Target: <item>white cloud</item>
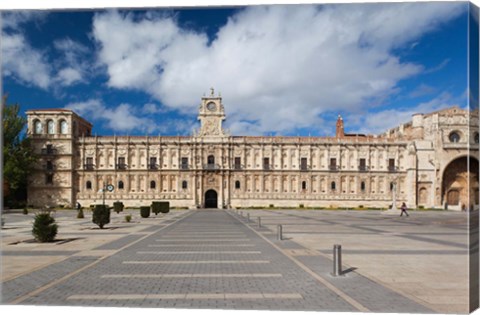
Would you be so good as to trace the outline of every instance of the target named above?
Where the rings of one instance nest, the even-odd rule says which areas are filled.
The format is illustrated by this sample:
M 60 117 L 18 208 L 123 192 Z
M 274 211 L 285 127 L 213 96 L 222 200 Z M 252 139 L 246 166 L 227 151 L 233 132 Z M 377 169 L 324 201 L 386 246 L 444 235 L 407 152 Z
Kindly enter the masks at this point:
M 197 127 L 195 122 L 169 118 L 164 120 L 159 124 L 152 119 L 144 116 L 145 112 L 142 108 L 133 106 L 126 103 L 121 104 L 115 107 L 107 107 L 100 99 L 91 99 L 81 102 L 74 102 L 65 106 L 65 108 L 72 110 L 81 116 L 94 123 L 100 121 L 104 121 L 107 128 L 116 132 L 143 132 L 147 134 L 152 134 L 156 133 L 160 134 L 175 133 L 182 135 L 187 134 L 192 134 L 193 129 Z
M 128 104 L 121 104 L 113 109 L 107 107 L 98 99 L 92 99 L 82 102 L 70 103 L 65 108 L 73 110 L 78 114 L 88 119 L 99 120 L 105 120 L 108 128 L 114 131 L 119 131 L 126 132 L 136 130 L 150 132 L 154 130 L 155 126 L 150 119 L 137 116 L 133 107 Z
M 432 94 L 438 91 L 437 90 L 435 87 L 425 84 L 421 83 L 416 89 L 409 93 L 409 97 L 413 98 L 420 97 Z
M 392 109 L 385 110 L 375 113 L 349 115 L 345 120 L 346 122 L 346 127 L 353 124 L 363 127 L 358 128 L 358 133 L 373 134 L 379 134 L 385 132 L 389 129 L 403 123 L 411 121 L 413 114 L 420 113 L 425 114 L 443 109 L 454 106 L 456 100 L 448 93 L 443 93 L 427 102 L 421 103 L 414 108 Z
M 392 53 L 393 49 L 416 41 L 423 35 L 460 14 L 467 7 L 461 3 L 390 3 L 386 4 L 331 5 L 321 7 L 306 5 L 284 6 L 256 6 L 247 8 L 229 19 L 209 44 L 206 34 L 180 28 L 173 18 L 164 16 L 145 19 L 112 11 L 94 16 L 93 35 L 100 46 L 99 61 L 107 67 L 109 86 L 121 89 L 135 89 L 147 92 L 167 106 L 187 112 L 196 111 L 200 97 L 211 85 L 222 91 L 230 129 L 233 134 L 273 132 L 284 132 L 321 123 L 320 114 L 332 110 L 364 108 L 375 101 L 397 91 L 397 83 L 424 70 L 422 65 L 403 62 Z
M 42 54 L 31 47 L 26 41 L 23 35 L 19 34 L 11 34 L 2 33 L 1 43 L 2 69 L 3 75 L 7 76 L 11 76 L 23 83 L 31 84 L 39 87 L 43 89 L 47 89 L 51 83 L 50 70 L 47 62 Z
M 47 15 L 46 13 L 34 11 L 13 11 L 2 14 L 1 45 L 2 75 L 12 77 L 23 84 L 32 85 L 40 88 L 46 90 L 52 87 L 64 86 L 68 86 L 85 81 L 85 77 L 89 64 L 83 56 L 89 51 L 86 47 L 70 39 L 64 39 L 55 41 L 53 45 L 60 56 L 49 56 L 47 46 L 42 50 L 34 48 L 27 39 L 24 34 L 23 29 L 25 23 L 43 21 Z
M 91 62 L 85 57 L 89 51 L 87 47 L 78 42 L 74 41 L 69 38 L 62 38 L 64 39 L 57 40 L 53 43 L 55 48 L 62 58 L 59 58 L 57 68 L 59 69 L 54 79 L 56 83 L 62 86 L 70 86 L 78 83 L 85 82 L 88 71 L 91 67 Z

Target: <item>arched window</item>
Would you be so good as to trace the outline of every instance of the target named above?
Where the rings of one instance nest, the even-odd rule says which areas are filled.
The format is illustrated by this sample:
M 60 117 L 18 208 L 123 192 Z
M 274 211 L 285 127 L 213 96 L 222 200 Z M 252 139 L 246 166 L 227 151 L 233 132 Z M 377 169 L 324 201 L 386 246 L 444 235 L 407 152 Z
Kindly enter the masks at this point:
M 38 120 L 37 119 L 34 123 L 34 133 L 37 134 L 42 134 L 43 132 L 43 128 L 42 123 Z
M 480 133 L 476 132 L 474 134 L 474 142 L 475 144 L 479 144 L 479 134 Z
M 150 184 L 150 189 L 155 189 L 156 187 L 156 182 L 155 181 L 151 181 Z
M 458 143 L 460 139 L 460 135 L 456 132 L 455 131 L 450 133 L 449 138 L 450 142 L 454 143 Z
M 215 157 L 213 155 L 209 155 L 207 159 L 207 163 L 208 165 L 212 165 L 215 164 Z
M 65 120 L 61 120 L 60 123 L 60 133 L 63 134 L 67 134 L 68 132 L 68 125 L 66 121 Z
M 302 190 L 306 190 L 306 181 L 302 181 Z
M 124 189 L 124 185 L 123 181 L 119 181 L 118 184 L 118 189 Z
M 54 134 L 55 132 L 55 125 L 53 120 L 48 120 L 47 123 L 47 133 L 50 134 Z
M 187 181 L 183 180 L 185 181 L 182 181 L 182 189 L 187 189 L 188 188 L 188 184 Z
M 366 186 L 364 181 L 362 181 L 360 186 L 360 190 L 363 192 L 366 190 Z
M 86 184 L 86 189 L 91 190 L 92 189 L 92 185 L 91 181 L 87 181 Z
M 238 181 L 235 181 L 235 189 L 240 189 L 241 186 L 240 181 L 236 180 Z
M 333 180 L 331 183 L 331 190 L 336 190 L 336 184 Z

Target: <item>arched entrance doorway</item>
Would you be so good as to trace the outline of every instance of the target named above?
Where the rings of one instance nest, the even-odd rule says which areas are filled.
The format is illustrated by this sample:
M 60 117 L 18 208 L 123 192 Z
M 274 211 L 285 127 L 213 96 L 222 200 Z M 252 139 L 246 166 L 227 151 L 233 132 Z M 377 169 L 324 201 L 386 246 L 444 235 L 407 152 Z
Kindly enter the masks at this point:
M 216 191 L 212 189 L 205 192 L 205 208 L 217 208 L 218 206 L 218 196 Z
M 479 203 L 478 197 L 479 181 L 479 165 L 478 160 L 472 157 L 463 156 L 453 160 L 444 170 L 442 181 L 442 202 L 446 207 L 447 209 L 460 210 L 465 210 L 477 208 Z

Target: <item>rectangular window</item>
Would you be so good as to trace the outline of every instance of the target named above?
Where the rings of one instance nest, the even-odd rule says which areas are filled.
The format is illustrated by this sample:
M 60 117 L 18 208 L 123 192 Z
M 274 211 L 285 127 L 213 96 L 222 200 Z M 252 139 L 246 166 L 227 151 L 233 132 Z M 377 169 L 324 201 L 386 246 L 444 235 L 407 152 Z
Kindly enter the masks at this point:
M 53 171 L 53 167 L 54 169 L 52 161 L 47 161 L 46 167 L 47 171 Z
M 53 184 L 53 174 L 46 174 L 46 184 Z
M 395 163 L 395 159 L 389 159 L 388 162 L 388 169 L 390 172 L 394 172 L 396 170 Z
M 263 159 L 263 169 L 265 170 L 269 170 L 270 168 L 269 158 L 267 157 Z
M 361 158 L 359 161 L 359 170 L 362 171 L 366 171 L 366 160 L 365 158 Z
M 330 170 L 337 170 L 337 163 L 336 158 L 331 158 L 330 160 L 330 164 L 329 166 Z
M 149 162 L 148 168 L 151 170 L 153 170 L 157 169 L 157 158 L 155 157 L 150 157 Z
M 126 157 L 119 157 L 118 160 L 117 169 L 122 169 L 122 170 L 126 169 L 125 158 Z
M 301 158 L 301 162 L 300 166 L 302 171 L 304 171 L 308 170 L 307 159 L 308 158 Z
M 241 158 L 239 157 L 235 157 L 234 164 L 234 169 L 238 170 L 241 169 Z
M 188 163 L 188 157 L 182 157 L 181 160 L 181 169 L 185 170 L 189 168 Z
M 86 158 L 85 169 L 88 170 L 93 170 L 94 166 L 93 163 L 93 159 L 92 157 L 88 157 Z

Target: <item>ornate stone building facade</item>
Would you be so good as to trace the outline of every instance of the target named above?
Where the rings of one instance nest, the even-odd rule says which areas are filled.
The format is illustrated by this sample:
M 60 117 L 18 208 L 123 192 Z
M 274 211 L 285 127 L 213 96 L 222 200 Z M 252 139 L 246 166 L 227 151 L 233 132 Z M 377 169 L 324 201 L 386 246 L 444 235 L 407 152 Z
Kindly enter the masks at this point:
M 446 208 L 459 210 L 478 208 L 478 111 L 472 113 L 455 107 L 432 113 L 414 115 L 411 122 L 399 126 L 381 135 L 345 134 L 343 118 L 338 117 L 335 137 L 302 137 L 230 136 L 222 128 L 225 112 L 221 97 L 214 94 L 212 89 L 212 94 L 202 98 L 199 110 L 200 130 L 191 136 L 140 137 L 124 136 L 91 136 L 92 125 L 70 110 L 60 109 L 28 111 L 28 135 L 41 158 L 36 171 L 31 176 L 28 189 L 29 203 L 36 206 L 74 205 L 77 201 L 84 205 L 101 203 L 104 195 L 108 204 L 121 199 L 127 206 L 149 205 L 153 200 L 167 200 L 175 207 L 201 208 L 205 207 L 218 208 L 263 206 L 288 207 L 389 207 L 395 194 L 397 203 L 406 202 L 409 207 Z M 109 183 L 115 187 L 112 192 L 101 192 Z

